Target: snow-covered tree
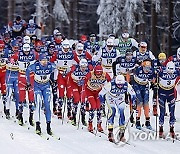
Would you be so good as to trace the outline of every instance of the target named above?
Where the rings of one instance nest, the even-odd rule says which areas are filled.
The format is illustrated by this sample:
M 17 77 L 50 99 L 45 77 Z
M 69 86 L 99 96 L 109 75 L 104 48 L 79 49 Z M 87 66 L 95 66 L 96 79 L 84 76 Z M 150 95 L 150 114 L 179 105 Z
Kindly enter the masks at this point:
M 119 30 L 121 26 L 121 10 L 120 12 L 121 2 L 123 0 L 100 0 L 100 3 L 97 10 L 97 14 L 99 15 L 99 19 L 97 23 L 99 24 L 99 33 L 100 37 L 105 36 L 111 33 L 112 33 L 116 34 Z
M 66 21 L 69 25 L 70 22 L 68 16 L 64 7 L 61 1 L 62 0 L 55 0 L 55 4 L 53 10 L 53 14 L 54 12 L 55 18 L 59 21 Z
M 126 0 L 125 6 L 124 6 L 122 18 L 123 22 L 123 25 L 127 26 L 126 27 L 126 28 L 131 35 L 134 35 L 135 33 L 135 29 L 136 25 L 144 22 L 143 17 L 144 5 L 142 0 Z M 136 21 L 136 16 L 138 16 L 139 21 Z
M 100 37 L 104 35 L 107 35 L 111 33 L 118 34 L 127 29 L 131 35 L 134 35 L 135 33 L 135 28 L 137 23 L 145 22 L 143 20 L 143 14 L 144 8 L 143 1 L 141 0 L 100 0 L 100 2 L 99 6 L 97 10 L 97 14 L 99 15 L 98 25 L 99 23 L 99 33 Z M 138 14 L 138 21 L 136 21 L 136 17 Z

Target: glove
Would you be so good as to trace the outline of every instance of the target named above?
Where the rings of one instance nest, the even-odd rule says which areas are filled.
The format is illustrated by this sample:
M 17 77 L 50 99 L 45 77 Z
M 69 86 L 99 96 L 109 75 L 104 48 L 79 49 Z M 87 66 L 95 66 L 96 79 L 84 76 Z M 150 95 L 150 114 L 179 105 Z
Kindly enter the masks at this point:
M 56 87 L 57 85 L 57 80 L 53 80 L 55 81 L 52 81 L 52 87 Z
M 94 61 L 92 61 L 92 65 L 95 66 L 96 66 L 96 62 Z
M 25 87 L 26 90 L 29 91 L 31 87 L 31 84 L 29 83 L 27 83 Z
M 12 58 L 10 58 L 10 63 L 14 65 L 15 64 L 15 60 Z
M 103 104 L 105 100 L 104 97 L 105 96 L 99 95 L 99 99 L 101 103 L 102 104 Z
M 137 108 L 137 105 L 136 104 L 132 104 L 133 111 L 134 110 L 138 109 Z

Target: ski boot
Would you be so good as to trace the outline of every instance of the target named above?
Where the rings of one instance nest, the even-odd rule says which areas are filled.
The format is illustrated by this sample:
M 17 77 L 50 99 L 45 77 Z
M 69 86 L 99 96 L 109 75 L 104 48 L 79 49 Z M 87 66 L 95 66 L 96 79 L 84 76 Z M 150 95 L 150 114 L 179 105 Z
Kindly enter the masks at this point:
M 8 109 L 6 109 L 6 119 L 8 119 L 9 121 L 10 117 L 10 110 Z
M 18 122 L 20 126 L 23 126 L 24 122 L 23 124 L 23 118 L 22 113 L 19 113 L 18 116 Z
M 151 130 L 152 128 L 152 126 L 150 124 L 150 117 L 146 117 L 146 121 L 145 124 L 146 128 Z
M 162 138 L 163 138 L 164 134 L 163 136 L 163 126 L 159 126 L 159 137 Z
M 53 113 L 54 115 L 58 115 L 58 111 L 57 111 L 56 107 L 53 107 Z
M 72 120 L 71 110 L 68 110 L 67 112 L 67 116 L 69 120 Z
M 113 128 L 109 128 L 108 131 L 109 131 L 108 136 L 108 140 L 111 142 L 116 142 L 114 141 L 113 132 Z
M 136 128 L 140 130 L 141 130 L 140 117 L 136 117 Z
M 89 132 L 93 132 L 93 126 L 92 122 L 89 121 L 88 124 L 88 130 Z
M 33 115 L 33 113 L 30 113 L 29 120 L 29 124 L 32 126 L 34 126 Z
M 153 116 L 157 116 L 158 115 L 157 112 L 157 105 L 153 105 Z
M 87 124 L 85 118 L 85 113 L 81 113 L 81 120 L 83 125 L 86 126 L 87 126 Z
M 72 120 L 71 119 L 71 124 L 74 126 L 76 126 L 76 114 L 73 113 Z
M 15 112 L 16 119 L 18 119 L 19 110 L 17 108 L 16 110 L 16 114 Z
M 101 125 L 101 123 L 100 121 L 97 125 L 97 129 L 99 132 L 103 132 L 103 129 Z
M 86 111 L 89 111 L 89 102 L 87 100 L 86 105 Z
M 62 119 L 62 110 L 59 106 L 57 115 L 58 119 Z
M 41 131 L 40 122 L 36 122 L 36 134 L 41 135 L 42 134 Z
M 121 126 L 118 134 L 118 141 L 125 142 L 126 140 L 124 136 L 125 130 L 124 126 Z
M 130 117 L 130 121 L 133 125 L 134 121 L 134 118 L 132 113 Z
M 52 122 L 47 122 L 47 134 L 52 135 L 53 134 L 51 130 L 50 123 Z
M 170 126 L 170 134 L 173 139 L 175 138 L 174 126 Z

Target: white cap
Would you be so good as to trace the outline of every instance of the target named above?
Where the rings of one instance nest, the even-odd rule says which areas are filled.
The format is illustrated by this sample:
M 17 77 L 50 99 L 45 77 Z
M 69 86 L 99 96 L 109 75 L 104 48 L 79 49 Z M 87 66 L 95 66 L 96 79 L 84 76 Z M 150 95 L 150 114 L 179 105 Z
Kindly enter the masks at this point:
M 147 43 L 142 41 L 141 43 L 140 41 L 140 46 L 142 46 L 147 47 Z
M 26 43 L 26 44 L 23 45 L 23 51 L 30 51 L 30 45 Z
M 167 63 L 166 67 L 166 71 L 169 73 L 174 73 L 175 71 L 175 64 L 171 61 Z
M 59 32 L 59 30 L 55 29 L 54 29 L 53 34 L 53 35 L 57 35 L 55 34 Z
M 34 24 L 34 20 L 32 19 L 30 19 L 29 22 L 30 25 Z
M 88 65 L 88 63 L 86 59 L 81 59 L 79 65 L 83 67 L 87 67 Z
M 31 40 L 29 36 L 24 36 L 23 39 L 23 43 L 26 44 L 26 43 L 29 44 L 31 43 Z
M 115 83 L 118 84 L 124 84 L 125 83 L 125 79 L 123 75 L 117 75 L 115 79 Z
M 62 43 L 62 47 L 65 48 L 70 48 L 70 45 L 69 40 L 65 39 Z
M 106 45 L 109 46 L 114 46 L 114 39 L 110 38 L 108 38 L 106 42 Z
M 129 33 L 122 33 L 122 38 L 127 38 L 125 39 L 129 38 Z
M 84 45 L 82 43 L 78 43 L 76 46 L 76 49 L 79 50 L 84 50 Z

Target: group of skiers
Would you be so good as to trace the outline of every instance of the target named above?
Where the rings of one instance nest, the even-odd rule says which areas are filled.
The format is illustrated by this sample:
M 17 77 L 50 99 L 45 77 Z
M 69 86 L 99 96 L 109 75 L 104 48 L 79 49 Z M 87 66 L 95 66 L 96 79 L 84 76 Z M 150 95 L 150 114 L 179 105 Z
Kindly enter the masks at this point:
M 90 34 L 89 39 L 83 34 L 78 42 L 71 45 L 68 39 L 63 36 L 58 29 L 54 30 L 53 35 L 37 40 L 36 29 L 41 29 L 41 26 L 37 26 L 32 19 L 26 25 L 19 15 L 8 27 L 6 31 L 1 35 L 0 44 L 0 85 L 5 114 L 7 119 L 10 119 L 10 104 L 14 100 L 16 108 L 16 116 L 20 125 L 24 125 L 23 116 L 23 109 L 25 105 L 29 104 L 29 121 L 30 125 L 34 126 L 34 119 L 37 134 L 41 135 L 41 110 L 43 109 L 45 114 L 47 125 L 47 133 L 52 135 L 51 124 L 51 110 L 50 105 L 53 101 L 53 114 L 63 120 L 66 107 L 67 107 L 67 117 L 71 121 L 72 125 L 76 126 L 81 118 L 82 125 L 87 126 L 89 132 L 94 132 L 93 121 L 96 110 L 97 120 L 97 130 L 103 133 L 102 122 L 102 115 L 107 115 L 108 127 L 108 137 L 109 141 L 114 142 L 113 132 L 114 120 L 117 111 L 119 115 L 120 140 L 124 141 L 125 123 L 125 105 L 129 103 L 130 109 L 130 122 L 135 123 L 136 129 L 141 129 L 141 113 L 143 107 L 145 118 L 145 125 L 148 129 L 152 129 L 150 119 L 150 110 L 149 103 L 152 100 L 149 97 L 150 87 L 153 91 L 153 113 L 156 117 L 159 113 L 159 136 L 163 137 L 163 131 L 164 117 L 166 113 L 166 103 L 168 103 L 170 118 L 169 122 L 171 135 L 174 137 L 175 109 L 176 99 L 178 90 L 180 74 L 180 46 L 177 50 L 177 54 L 167 58 L 165 53 L 161 52 L 156 59 L 152 52 L 148 49 L 147 43 L 143 41 L 138 43 L 135 39 L 131 38 L 127 32 L 123 32 L 119 39 L 113 35 L 109 35 L 106 41 L 99 43 L 95 34 Z M 86 122 L 86 112 L 89 112 L 89 116 L 88 125 Z M 136 117 L 133 116 L 134 110 L 137 112 Z M 82 116 L 77 118 L 77 112 Z M 109 111 L 106 114 L 106 105 Z M 78 112 L 78 104 L 80 104 L 80 108 Z

